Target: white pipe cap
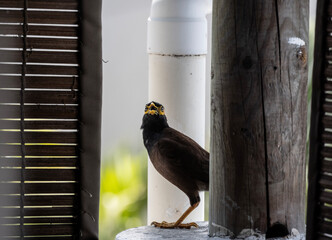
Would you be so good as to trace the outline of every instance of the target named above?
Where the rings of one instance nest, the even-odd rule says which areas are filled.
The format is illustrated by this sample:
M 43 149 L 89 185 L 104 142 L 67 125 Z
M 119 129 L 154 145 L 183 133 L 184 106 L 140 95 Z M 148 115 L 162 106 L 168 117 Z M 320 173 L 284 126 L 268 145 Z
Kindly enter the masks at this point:
M 147 49 L 148 53 L 153 54 L 178 55 L 198 55 L 207 54 L 207 27 L 206 14 L 211 11 L 211 0 L 153 0 L 152 3 L 150 16 L 148 20 L 148 38 Z

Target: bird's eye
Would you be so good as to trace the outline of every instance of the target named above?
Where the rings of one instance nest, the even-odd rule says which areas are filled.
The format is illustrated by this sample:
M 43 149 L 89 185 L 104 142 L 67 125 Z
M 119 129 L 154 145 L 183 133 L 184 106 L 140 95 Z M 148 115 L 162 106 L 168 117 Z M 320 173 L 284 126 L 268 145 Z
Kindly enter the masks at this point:
M 159 109 L 160 114 L 163 115 L 164 115 L 164 107 L 162 106 L 160 106 Z

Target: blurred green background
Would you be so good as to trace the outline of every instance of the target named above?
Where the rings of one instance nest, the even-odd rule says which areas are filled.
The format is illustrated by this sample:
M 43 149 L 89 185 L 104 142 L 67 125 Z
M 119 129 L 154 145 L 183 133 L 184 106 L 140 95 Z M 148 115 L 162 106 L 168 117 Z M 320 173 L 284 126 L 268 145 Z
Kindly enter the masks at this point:
M 129 147 L 120 147 L 113 153 L 103 159 L 101 174 L 101 189 L 100 212 L 100 240 L 114 239 L 116 234 L 125 229 L 146 225 L 147 203 L 147 156 L 145 152 L 133 152 L 129 150 Z
M 112 239 L 113 240 L 118 233 L 126 229 L 140 226 L 147 225 L 147 163 L 148 159 L 146 151 L 132 152 L 129 147 L 120 147 L 113 153 L 103 159 L 101 174 L 101 185 L 100 216 L 100 240 Z M 209 200 L 208 195 L 208 191 L 205 194 L 205 220 L 208 220 L 208 204 Z

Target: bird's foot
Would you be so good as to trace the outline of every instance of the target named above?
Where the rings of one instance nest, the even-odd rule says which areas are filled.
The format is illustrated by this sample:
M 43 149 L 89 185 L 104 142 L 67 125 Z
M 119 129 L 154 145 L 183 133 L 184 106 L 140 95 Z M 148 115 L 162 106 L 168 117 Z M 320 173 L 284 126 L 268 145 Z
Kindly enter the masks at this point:
M 194 227 L 198 228 L 198 226 L 197 224 L 193 222 L 189 223 L 183 223 L 176 225 L 176 223 L 175 222 L 171 223 L 169 223 L 165 221 L 164 221 L 160 223 L 154 221 L 154 222 L 151 223 L 151 225 L 155 226 L 155 227 L 171 229 L 178 228 L 180 228 L 191 229 L 189 228 Z

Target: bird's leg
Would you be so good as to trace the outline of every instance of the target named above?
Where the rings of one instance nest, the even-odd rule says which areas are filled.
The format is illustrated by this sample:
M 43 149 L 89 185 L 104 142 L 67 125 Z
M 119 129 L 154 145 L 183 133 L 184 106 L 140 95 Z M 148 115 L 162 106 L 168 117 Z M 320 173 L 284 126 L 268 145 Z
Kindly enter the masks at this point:
M 168 223 L 164 221 L 160 223 L 156 222 L 155 221 L 150 224 L 156 226 L 154 227 L 167 228 L 185 228 L 189 229 L 193 226 L 198 228 L 198 226 L 197 224 L 193 222 L 189 223 L 182 223 L 185 218 L 198 206 L 200 202 L 197 202 L 188 208 L 177 221 L 172 223 Z

